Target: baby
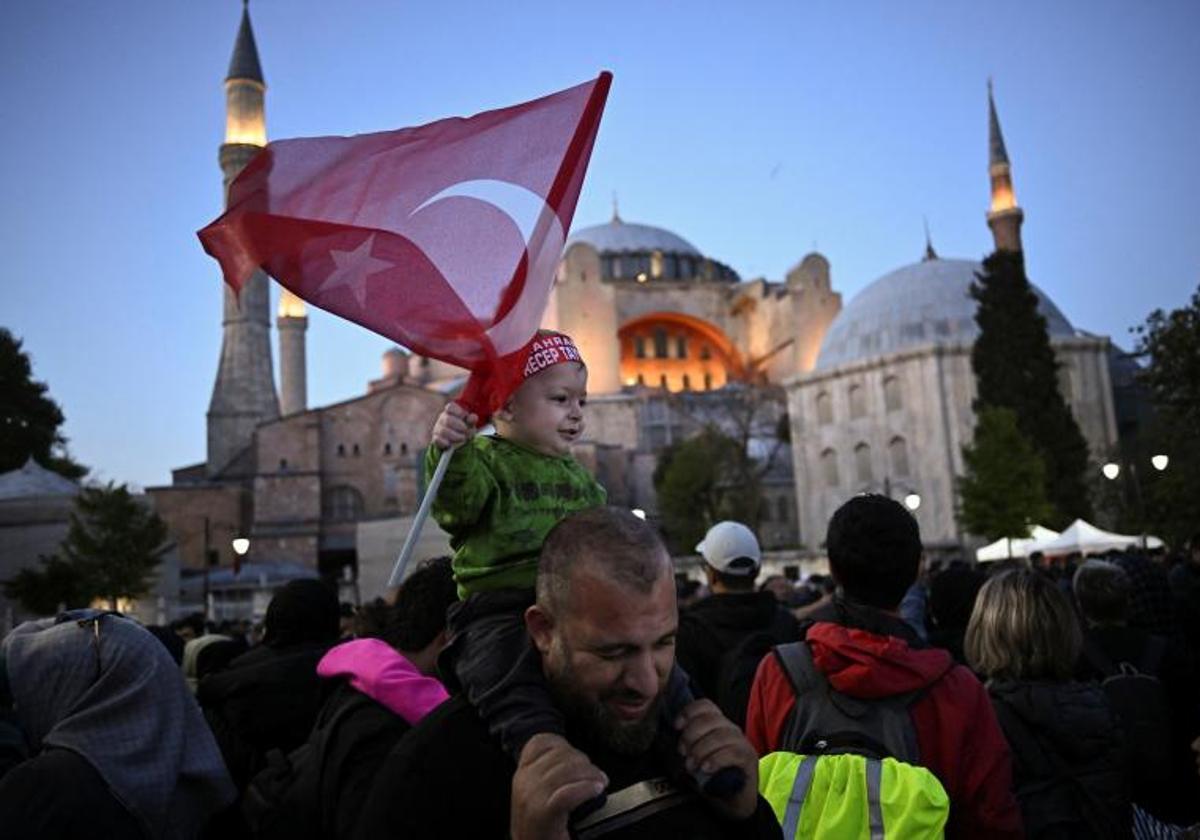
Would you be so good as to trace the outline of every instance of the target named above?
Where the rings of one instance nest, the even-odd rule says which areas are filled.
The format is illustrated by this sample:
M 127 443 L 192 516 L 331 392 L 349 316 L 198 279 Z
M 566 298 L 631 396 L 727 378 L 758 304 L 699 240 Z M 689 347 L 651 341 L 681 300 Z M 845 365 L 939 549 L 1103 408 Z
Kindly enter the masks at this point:
M 541 331 L 526 346 L 515 388 L 492 417 L 496 436 L 474 436 L 478 418 L 455 403 L 448 404 L 436 422 L 426 461 L 426 475 L 431 474 L 444 450 L 457 445 L 433 507 L 433 517 L 451 536 L 454 572 L 461 600 L 448 611 L 448 630 L 454 640 L 446 657 L 467 697 L 515 761 L 530 738 L 541 733 L 563 736 L 566 727 L 544 681 L 539 655 L 529 641 L 522 614 L 534 601 L 538 556 L 547 533 L 567 514 L 605 504 L 606 492 L 571 455 L 570 448 L 583 434 L 588 370 L 571 338 L 560 333 Z M 667 708 L 677 709 L 690 699 L 686 677 L 676 666 L 668 689 Z
M 448 658 L 467 697 L 515 760 L 529 738 L 538 733 L 563 734 L 564 724 L 547 691 L 537 654 L 530 644 L 523 619 L 524 610 L 533 604 L 539 551 L 552 526 L 570 513 L 605 504 L 606 492 L 571 455 L 570 448 L 583 434 L 588 370 L 572 340 L 564 334 L 541 331 L 527 344 L 516 387 L 491 418 L 498 433 L 493 436 L 474 436 L 479 418 L 451 401 L 436 421 L 426 462 L 426 475 L 431 474 L 443 450 L 457 446 L 432 509 L 434 518 L 452 538 L 454 572 L 460 599 L 448 613 L 448 632 L 454 640 Z

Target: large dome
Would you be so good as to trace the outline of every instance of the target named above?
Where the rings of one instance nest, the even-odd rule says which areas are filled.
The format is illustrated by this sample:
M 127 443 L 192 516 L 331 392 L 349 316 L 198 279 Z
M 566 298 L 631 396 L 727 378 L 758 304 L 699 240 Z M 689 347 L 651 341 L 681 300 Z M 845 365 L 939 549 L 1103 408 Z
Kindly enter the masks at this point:
M 922 345 L 973 342 L 979 331 L 974 319 L 977 303 L 969 294 L 970 286 L 982 268 L 978 261 L 931 259 L 895 270 L 876 280 L 859 293 L 834 320 L 823 339 L 815 369 L 824 370 Z M 1074 329 L 1047 295 L 1034 286 L 1039 302 L 1039 311 L 1046 319 L 1051 338 L 1075 335 Z
M 665 254 L 681 254 L 701 258 L 701 252 L 687 241 L 673 232 L 655 226 L 623 222 L 617 217 L 608 223 L 584 228 L 575 232 L 567 239 L 564 250 L 577 242 L 587 243 L 602 254 L 628 252 L 661 252 Z

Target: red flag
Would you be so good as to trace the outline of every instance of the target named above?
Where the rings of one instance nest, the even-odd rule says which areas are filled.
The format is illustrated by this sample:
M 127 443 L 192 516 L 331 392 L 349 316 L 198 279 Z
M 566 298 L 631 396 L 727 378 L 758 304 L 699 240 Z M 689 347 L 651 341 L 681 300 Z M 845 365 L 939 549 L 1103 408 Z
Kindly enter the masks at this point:
M 607 71 L 592 81 L 530 102 L 465 118 L 451 118 L 414 128 L 349 137 L 298 138 L 271 143 L 250 162 L 230 187 L 228 211 L 198 233 L 205 250 L 220 262 L 226 281 L 237 291 L 259 266 L 302 299 L 372 330 L 421 354 L 467 368 L 475 374 L 460 402 L 483 417 L 490 413 L 488 380 L 500 374 L 499 358 L 522 352 L 540 323 L 582 184 L 611 81 Z

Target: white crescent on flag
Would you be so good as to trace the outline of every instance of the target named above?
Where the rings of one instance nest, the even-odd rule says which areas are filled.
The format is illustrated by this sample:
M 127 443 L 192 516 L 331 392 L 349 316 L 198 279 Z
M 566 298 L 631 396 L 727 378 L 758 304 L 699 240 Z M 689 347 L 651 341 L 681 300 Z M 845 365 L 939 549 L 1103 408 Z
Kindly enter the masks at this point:
M 537 289 L 528 289 L 503 319 L 485 331 L 497 354 L 503 356 L 519 349 L 526 343 L 530 313 L 536 321 L 540 320 L 540 311 L 532 313 L 524 311 L 532 307 L 539 310 L 546 298 L 566 239 L 558 214 L 535 192 L 521 185 L 494 179 L 475 179 L 452 184 L 424 201 L 409 214 L 409 219 L 438 201 L 455 196 L 472 198 L 493 206 L 512 219 L 522 236 L 528 256 L 526 277 L 540 282 Z M 438 259 L 438 243 L 423 240 L 419 233 L 413 232 L 410 237 L 437 267 L 465 301 L 470 299 L 464 292 L 480 279 L 461 267 L 455 268 L 455 261 Z M 539 243 L 531 242 L 540 223 L 545 234 Z M 482 319 L 493 317 L 493 312 L 475 312 Z

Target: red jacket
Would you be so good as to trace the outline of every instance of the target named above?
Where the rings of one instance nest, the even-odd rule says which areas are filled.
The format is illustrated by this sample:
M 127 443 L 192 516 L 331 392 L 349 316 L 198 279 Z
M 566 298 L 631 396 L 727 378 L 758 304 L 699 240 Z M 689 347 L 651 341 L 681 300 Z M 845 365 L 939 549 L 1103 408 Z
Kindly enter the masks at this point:
M 815 664 L 837 691 L 859 698 L 877 698 L 928 688 L 910 707 L 922 762 L 941 781 L 951 801 L 947 837 L 994 838 L 1023 837 L 1019 807 L 1012 790 L 1010 752 L 984 687 L 967 668 L 955 664 L 948 653 L 939 649 L 913 649 L 902 639 L 818 621 L 806 631 Z M 760 756 L 776 750 L 795 701 L 792 686 L 774 654 L 761 661 L 751 691 L 747 714 L 746 733 Z

